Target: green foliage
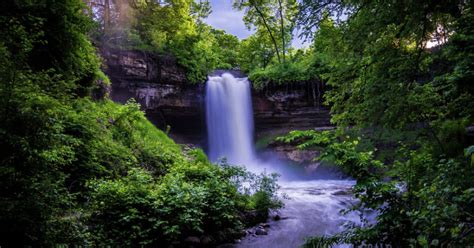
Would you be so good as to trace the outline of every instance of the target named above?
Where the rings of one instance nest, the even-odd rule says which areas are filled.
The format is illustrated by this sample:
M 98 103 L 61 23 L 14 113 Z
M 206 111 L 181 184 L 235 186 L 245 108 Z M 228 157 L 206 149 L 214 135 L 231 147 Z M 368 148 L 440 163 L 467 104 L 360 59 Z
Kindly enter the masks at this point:
M 290 47 L 293 36 L 293 30 L 295 26 L 295 19 L 297 11 L 297 1 L 291 0 L 250 0 L 246 1 L 234 1 L 234 8 L 246 11 L 243 20 L 249 29 L 254 28 L 256 32 L 242 41 L 238 50 L 238 60 L 240 68 L 245 72 L 249 73 L 249 77 L 257 89 L 261 89 L 271 83 L 281 84 L 285 83 L 300 82 L 306 80 L 311 76 L 306 73 L 306 66 L 299 61 L 295 61 Z
M 466 134 L 466 127 L 473 124 L 472 101 L 472 84 L 465 80 L 472 80 L 472 3 L 457 1 L 439 3 L 420 1 L 407 7 L 404 1 L 389 3 L 350 1 L 303 1 L 304 12 L 302 22 L 310 27 L 314 25 L 320 28 L 314 35 L 311 65 L 320 66 L 313 73 L 326 82 L 329 89 L 325 96 L 326 102 L 331 106 L 332 122 L 338 125 L 340 131 L 335 139 L 323 145 L 324 150 L 320 158 L 336 164 L 358 181 L 353 191 L 360 203 L 348 210 L 374 210 L 378 214 L 374 223 L 363 219 L 361 226 L 355 226 L 331 238 L 319 237 L 308 241 L 308 245 L 327 245 L 332 242 L 358 244 L 370 244 L 383 243 L 398 247 L 463 246 L 473 243 L 472 223 L 473 209 L 472 181 L 473 175 L 471 154 L 464 148 L 472 146 Z M 300 147 L 321 148 L 320 136 L 309 132 L 292 134 L 282 141 L 301 143 Z M 439 34 L 437 29 L 442 29 L 446 37 L 437 37 L 445 43 L 435 48 L 426 49 L 427 41 Z M 349 15 L 346 21 L 333 23 L 327 13 L 333 14 L 345 9 Z M 392 153 L 388 158 L 384 153 Z
M 178 146 L 148 122 L 136 104 L 132 103 L 121 107 L 109 101 L 95 103 L 86 99 L 72 100 L 72 103 L 66 104 L 36 91 L 28 92 L 30 86 L 16 89 L 6 107 L 17 109 L 18 113 L 6 115 L 1 127 L 2 133 L 3 162 L 1 172 L 2 182 L 1 186 L 5 192 L 1 207 L 6 210 L 2 215 L 1 222 L 3 237 L 9 238 L 6 243 L 24 240 L 25 244 L 48 244 L 78 242 L 75 238 L 83 234 L 65 233 L 67 230 L 60 225 L 84 225 L 69 216 L 74 216 L 87 191 L 84 187 L 87 180 L 97 177 L 117 177 L 124 173 L 132 166 L 141 166 L 159 175 L 165 173 L 172 165 L 185 161 Z M 18 236 L 26 234 L 29 238 Z M 29 123 L 36 123 L 32 127 Z
M 193 150 L 183 155 L 179 146 L 148 122 L 137 104 L 132 101 L 125 105 L 118 105 L 108 100 L 94 102 L 86 98 L 71 99 L 66 103 L 39 92 L 38 87 L 22 82 L 27 85 L 17 86 L 10 96 L 10 102 L 4 107 L 16 109 L 18 113 L 6 115 L 1 127 L 3 158 L 1 174 L 3 194 L 1 205 L 4 210 L 1 216 L 2 243 L 15 244 L 21 239 L 27 244 L 53 245 L 58 244 L 160 245 L 183 239 L 190 235 L 214 235 L 222 230 L 237 231 L 242 225 L 239 217 L 241 212 L 253 210 L 262 211 L 265 219 L 269 209 L 281 207 L 276 197 L 275 180 L 264 177 L 250 177 L 256 180 L 245 194 L 231 178 L 239 175 L 230 173 L 231 170 L 211 165 L 202 150 Z
M 474 165 L 474 146 L 471 146 L 465 149 L 465 156 L 469 158 L 470 156 L 471 164 L 472 165 Z
M 383 243 L 398 246 L 422 246 L 428 244 L 463 246 L 473 242 L 472 229 L 470 225 L 474 200 L 472 179 L 473 175 L 470 149 L 465 150 L 466 158 L 457 157 L 449 159 L 439 158 L 432 154 L 433 150 L 427 148 L 418 150 L 401 149 L 397 160 L 390 165 L 385 165 L 380 161 L 375 159 L 373 151 L 361 150 L 361 138 L 354 139 L 349 136 L 336 136 L 310 130 L 311 131 L 293 131 L 286 136 L 277 138 L 278 141 L 293 144 L 299 144 L 298 149 L 324 149 L 318 159 L 336 164 L 348 174 L 358 181 L 353 190 L 354 194 L 360 201 L 348 210 L 364 211 L 375 210 L 378 214 L 374 223 L 363 218 L 361 227 L 356 226 L 332 237 L 315 237 L 307 240 L 305 246 L 310 247 L 330 247 L 335 244 L 345 243 L 360 244 L 364 242 L 370 244 Z
M 87 174 L 93 172 L 102 173 L 101 169 L 84 163 L 85 158 L 79 154 L 84 140 L 74 134 L 76 125 L 80 123 L 72 106 L 64 103 L 75 101 L 74 97 L 87 95 L 94 86 L 95 79 L 100 78 L 99 61 L 86 34 L 93 22 L 82 13 L 83 7 L 82 1 L 50 1 L 48 5 L 41 1 L 5 1 L 0 11 L 1 34 L 4 39 L 0 43 L 0 116 L 2 120 L 0 127 L 1 166 L 0 173 L 0 187 L 2 191 L 0 204 L 3 211 L 0 217 L 0 244 L 10 246 L 51 246 L 64 243 L 84 244 L 87 237 L 86 228 L 75 213 L 76 208 L 75 179 L 72 174 L 79 180 L 83 179 L 82 173 Z
M 256 192 L 250 197 L 250 208 L 256 210 L 263 218 L 261 219 L 265 220 L 268 216 L 270 210 L 275 210 L 284 206 L 277 194 L 280 187 L 276 184 L 278 175 L 274 174 L 268 175 L 262 174 L 253 178 L 251 186 Z
M 223 231 L 235 232 L 242 224 L 240 216 L 243 211 L 267 211 L 277 199 L 272 188 L 262 185 L 275 185 L 273 180 L 257 183 L 247 192 L 243 191 L 234 179 L 248 173 L 211 165 L 201 150 L 184 151 L 164 133 L 152 125 L 145 117 L 138 104 L 132 100 L 121 106 L 105 98 L 93 100 L 89 97 L 91 91 L 109 82 L 99 68 L 99 60 L 86 34 L 92 23 L 86 15 L 85 7 L 80 0 L 62 1 L 8 1 L 3 4 L 0 17 L 2 40 L 0 44 L 0 181 L 0 245 L 5 246 L 35 246 L 43 247 L 66 246 L 143 246 L 168 244 L 187 236 L 202 234 L 217 236 Z M 218 33 L 220 45 L 231 47 L 235 42 L 235 38 Z M 251 203 L 256 191 L 268 193 L 260 200 L 273 199 L 262 204 Z M 172 17 L 184 14 L 174 9 L 167 13 Z M 182 37 L 170 31 L 171 36 Z
M 250 30 L 253 27 L 258 30 L 257 36 L 265 37 L 265 40 L 268 42 L 267 47 L 273 50 L 272 54 L 276 55 L 278 63 L 285 62 L 286 51 L 291 42 L 292 34 L 294 27 L 294 20 L 297 10 L 297 2 L 294 0 L 245 0 L 243 1 L 234 1 L 233 7 L 241 11 L 244 10 L 245 14 L 243 20 L 246 25 Z
M 115 14 L 115 19 L 106 15 L 106 11 L 95 10 L 102 14 L 97 18 L 100 24 L 105 22 L 107 18 L 111 18 L 109 27 L 99 26 L 97 41 L 105 45 L 125 49 L 136 49 L 165 54 L 169 54 L 177 58 L 177 62 L 185 69 L 188 81 L 192 83 L 203 83 L 210 71 L 217 69 L 229 69 L 237 67 L 236 60 L 236 51 L 239 41 L 235 36 L 228 34 L 221 30 L 216 30 L 202 21 L 211 13 L 209 2 L 205 1 L 199 3 L 192 0 L 147 1 L 139 4 L 131 1 L 110 0 L 115 8 L 110 7 L 110 12 Z
M 312 237 L 307 239 L 305 243 L 302 247 L 305 248 L 329 248 L 333 247 L 339 243 L 339 241 L 338 237 L 332 236 L 329 237 L 325 236 L 319 236 L 315 237 Z
M 173 42 L 168 48 L 178 59 L 178 61 L 186 70 L 188 80 L 192 83 L 200 83 L 204 82 L 209 72 L 215 69 L 231 69 L 236 67 L 235 54 L 235 50 L 238 45 L 238 40 L 235 36 L 227 34 L 222 31 L 213 29 L 209 25 L 202 24 L 200 27 L 200 32 L 196 34 L 187 36 L 185 39 Z
M 271 41 L 270 41 L 268 36 L 263 33 L 265 32 L 261 29 L 257 29 L 255 33 L 251 35 L 247 38 L 242 40 L 239 45 L 237 51 L 238 64 L 241 70 L 245 72 L 250 72 L 255 69 L 264 68 L 270 64 L 274 58 L 275 53 L 272 49 Z
M 127 176 L 113 180 L 91 181 L 90 186 L 93 190 L 92 198 L 93 212 L 91 218 L 94 233 L 98 233 L 95 242 L 102 244 L 125 245 L 129 246 L 140 245 L 164 245 L 182 241 L 189 236 L 213 235 L 223 230 L 229 230 L 236 233 L 242 225 L 239 214 L 241 211 L 256 210 L 266 219 L 270 209 L 276 209 L 282 207 L 281 202 L 276 196 L 277 185 L 275 176 L 269 177 L 252 175 L 240 168 L 230 166 L 226 164 L 219 167 L 211 164 L 201 156 L 199 151 L 193 151 L 197 156 L 194 160 L 174 167 L 163 178 L 155 179 L 147 172 L 141 169 L 136 169 L 129 171 Z M 245 191 L 242 187 L 243 183 L 250 185 Z
M 93 22 L 81 12 L 85 6 L 81 1 L 70 0 L 66 1 L 52 1 L 47 4 L 41 1 L 20 1 L 7 1 L 3 3 L 0 12 L 0 33 L 2 37 L 1 48 L 2 56 L 5 61 L 1 66 L 13 66 L 17 69 L 31 70 L 35 72 L 42 72 L 45 77 L 49 76 L 54 83 L 47 83 L 47 80 L 41 81 L 46 84 L 42 89 L 54 94 L 60 92 L 83 96 L 88 94 L 98 74 L 99 59 L 95 56 L 95 49 L 91 44 L 86 34 L 92 27 Z M 17 79 L 13 72 L 9 74 L 2 74 L 2 83 L 8 83 Z M 46 45 L 51 49 L 44 49 Z
M 237 230 L 240 226 L 239 212 L 253 209 L 269 211 L 260 204 L 252 205 L 253 193 L 243 197 L 230 179 L 228 173 L 210 164 L 202 151 L 193 149 L 186 157 L 177 145 L 163 133 L 146 120 L 138 105 L 132 101 L 123 106 L 104 100 L 100 102 L 94 102 L 88 99 L 73 99 L 63 102 L 45 94 L 29 80 L 44 80 L 33 75 L 26 78 L 11 91 L 2 111 L 16 109 L 15 113 L 2 112 L 2 154 L 1 187 L 4 191 L 1 205 L 4 210 L 1 216 L 2 243 L 17 244 L 19 239 L 28 244 L 54 245 L 59 244 L 111 244 L 150 245 L 182 240 L 184 236 L 194 234 L 214 234 L 223 229 Z M 91 180 L 89 188 L 84 185 Z
M 283 63 L 276 63 L 274 57 L 274 53 L 271 49 L 268 38 L 259 30 L 254 34 L 248 38 L 242 41 L 239 51 L 239 64 L 244 71 L 249 73 L 249 77 L 255 88 L 261 89 L 271 85 L 293 84 L 305 82 L 314 82 L 319 83 L 324 82 L 327 78 L 327 74 L 330 69 L 333 58 L 331 53 L 336 52 L 341 52 L 334 42 L 341 37 L 340 31 L 335 28 L 332 20 L 327 16 L 317 32 L 317 39 L 314 40 L 314 44 L 308 49 L 288 49 L 288 59 Z M 260 58 L 255 61 L 255 57 Z
M 373 170 L 382 168 L 383 164 L 379 161 L 374 159 L 373 151 L 363 152 L 358 150 L 358 145 L 361 139 L 360 137 L 354 139 L 349 136 L 342 137 L 338 137 L 334 131 L 323 131 L 308 130 L 304 131 L 292 131 L 285 136 L 277 137 L 276 141 L 295 145 L 299 149 L 323 149 L 323 151 L 317 159 L 333 163 L 341 168 L 352 177 L 357 178 L 359 182 L 366 181 L 370 181 L 374 179 L 378 179 L 377 174 L 373 174 Z
M 225 32 L 221 30 L 211 29 L 210 34 L 206 34 L 210 37 L 214 36 L 215 42 L 212 47 L 218 59 L 218 64 L 217 62 L 216 68 L 225 69 L 232 69 L 238 67 L 237 59 L 238 55 L 237 53 L 237 49 L 240 43 L 237 37 L 233 35 L 225 33 Z
M 226 176 L 236 187 L 238 191 L 243 195 L 238 204 L 243 208 L 252 211 L 256 211 L 262 220 L 259 221 L 264 221 L 268 218 L 268 214 L 273 210 L 276 210 L 283 207 L 284 205 L 278 192 L 280 187 L 277 183 L 279 175 L 274 173 L 268 174 L 265 172 L 258 174 L 251 173 L 245 170 L 245 168 L 236 166 L 230 166 L 225 159 L 219 162 L 219 167 L 223 169 Z
M 282 84 L 300 83 L 311 79 L 309 74 L 305 73 L 307 68 L 304 64 L 300 63 L 287 63 L 285 64 L 280 64 L 270 65 L 263 69 L 256 69 L 252 70 L 249 74 L 249 78 L 252 82 L 254 87 L 257 89 L 261 89 L 269 85 L 270 83 L 279 85 Z
M 330 131 L 321 131 L 321 132 L 314 130 L 307 130 L 303 131 L 293 130 L 295 131 L 290 131 L 287 135 L 275 138 L 275 140 L 279 142 L 287 143 L 297 145 L 297 149 L 307 149 L 321 147 L 326 146 L 336 141 L 336 136 L 334 132 Z
M 91 219 L 93 226 L 97 226 L 97 244 L 132 245 L 162 245 L 181 240 L 190 235 L 213 234 L 222 229 L 229 228 L 236 230 L 240 224 L 232 196 L 236 194 L 235 188 L 230 184 L 225 184 L 219 176 L 217 167 L 213 168 L 192 168 L 188 170 L 183 168 L 170 173 L 156 182 L 151 175 L 142 170 L 129 171 L 128 176 L 112 181 L 104 181 L 94 182 L 90 185 L 94 190 L 92 201 L 94 211 Z
M 351 125 L 366 126 L 382 126 L 388 128 L 402 128 L 413 123 L 445 118 L 447 113 L 464 113 L 464 117 L 471 114 L 466 112 L 470 103 L 464 101 L 472 91 L 463 77 L 470 77 L 469 69 L 472 61 L 467 54 L 470 48 L 469 41 L 464 40 L 469 36 L 454 33 L 441 52 L 432 52 L 425 48 L 427 40 L 434 35 L 436 27 L 441 27 L 447 32 L 458 30 L 467 33 L 471 32 L 465 20 L 471 18 L 470 7 L 466 5 L 461 17 L 453 21 L 456 15 L 461 15 L 460 9 L 449 7 L 457 4 L 445 2 L 438 4 L 427 1 L 416 3 L 420 5 L 404 9 L 406 5 L 398 2 L 389 8 L 377 3 L 362 4 L 358 1 L 340 2 L 336 1 L 326 5 L 321 0 L 312 3 L 304 1 L 305 12 L 314 7 L 319 11 L 313 19 L 306 19 L 306 25 L 317 25 L 321 28 L 314 34 L 314 64 L 323 68 L 316 74 L 326 81 L 331 90 L 325 96 L 328 104 L 332 106 L 333 122 L 345 126 Z M 358 9 L 348 21 L 335 27 L 327 13 L 336 13 L 326 8 L 339 8 Z M 458 71 L 457 75 L 462 75 L 459 82 L 464 86 L 449 84 L 442 80 L 450 77 L 457 66 L 462 65 L 462 72 Z M 466 50 L 457 50 L 457 42 L 458 37 L 463 37 Z M 464 54 L 462 63 L 454 54 L 453 49 L 458 51 L 458 56 Z M 457 109 L 452 112 L 447 110 L 455 105 Z M 462 93 L 458 91 L 459 86 L 466 90 Z

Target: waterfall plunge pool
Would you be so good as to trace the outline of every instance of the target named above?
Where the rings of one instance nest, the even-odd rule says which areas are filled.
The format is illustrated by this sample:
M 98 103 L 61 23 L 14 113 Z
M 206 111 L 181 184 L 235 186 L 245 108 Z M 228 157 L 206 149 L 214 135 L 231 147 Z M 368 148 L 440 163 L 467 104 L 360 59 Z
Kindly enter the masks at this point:
M 350 222 L 359 222 L 359 216 L 354 213 L 344 215 L 339 213 L 355 200 L 349 191 L 355 182 L 350 180 L 343 180 L 325 179 L 313 180 L 288 169 L 285 164 L 273 159 L 269 161 L 259 159 L 255 151 L 253 141 L 253 116 L 250 83 L 246 78 L 237 78 L 229 73 L 224 73 L 219 76 L 210 76 L 206 86 L 206 118 L 208 137 L 208 155 L 212 162 L 222 157 L 226 157 L 231 164 L 245 165 L 247 169 L 255 173 L 263 172 L 280 174 L 283 178 L 278 182 L 281 187 L 280 193 L 287 195 L 288 199 L 284 199 L 285 207 L 278 212 L 282 219 L 278 221 L 273 221 L 269 223 L 268 235 L 248 235 L 237 244 L 225 245 L 225 247 L 279 247 L 283 248 L 300 247 L 307 237 L 321 235 L 331 235 L 344 230 L 344 224 Z

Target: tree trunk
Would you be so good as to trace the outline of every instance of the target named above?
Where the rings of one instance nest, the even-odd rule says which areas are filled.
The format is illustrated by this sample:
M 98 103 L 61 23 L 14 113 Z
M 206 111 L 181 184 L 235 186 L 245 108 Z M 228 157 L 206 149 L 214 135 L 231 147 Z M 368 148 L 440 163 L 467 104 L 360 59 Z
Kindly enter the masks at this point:
M 281 1 L 283 0 L 278 0 L 279 7 L 280 19 L 280 25 L 282 41 L 282 53 L 283 63 L 285 63 L 285 38 L 284 23 L 284 19 L 282 5 Z
M 274 37 L 270 28 L 267 23 L 265 18 L 263 14 L 255 3 L 252 1 L 251 3 L 255 9 L 262 19 L 263 22 L 265 27 L 267 30 L 270 36 L 272 41 L 275 48 L 276 54 L 277 54 L 278 62 L 281 63 L 280 53 L 278 47 L 277 43 Z
M 104 33 L 107 34 L 109 32 L 110 28 L 110 0 L 104 0 Z

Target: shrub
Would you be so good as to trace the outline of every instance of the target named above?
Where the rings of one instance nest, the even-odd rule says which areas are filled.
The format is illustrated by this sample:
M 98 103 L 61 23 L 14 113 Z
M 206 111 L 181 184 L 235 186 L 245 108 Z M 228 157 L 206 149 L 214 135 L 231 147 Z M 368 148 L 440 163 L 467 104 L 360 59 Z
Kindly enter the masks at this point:
M 92 215 L 90 219 L 93 233 L 96 233 L 95 240 L 96 244 L 123 245 L 129 246 L 146 245 L 164 245 L 183 241 L 186 237 L 207 235 L 219 239 L 219 235 L 223 230 L 227 230 L 231 233 L 237 233 L 242 226 L 240 213 L 249 209 L 256 210 L 266 215 L 270 209 L 281 208 L 281 203 L 276 197 L 276 190 L 275 177 L 258 177 L 249 190 L 255 192 L 247 195 L 240 193 L 236 184 L 228 178 L 235 176 L 239 178 L 240 169 L 227 166 L 223 168 L 211 164 L 198 155 L 194 160 L 175 166 L 163 177 L 156 179 L 148 172 L 142 169 L 133 169 L 129 171 L 127 176 L 113 180 L 94 180 L 89 183 L 92 190 Z M 199 151 L 193 151 L 194 154 L 203 154 Z

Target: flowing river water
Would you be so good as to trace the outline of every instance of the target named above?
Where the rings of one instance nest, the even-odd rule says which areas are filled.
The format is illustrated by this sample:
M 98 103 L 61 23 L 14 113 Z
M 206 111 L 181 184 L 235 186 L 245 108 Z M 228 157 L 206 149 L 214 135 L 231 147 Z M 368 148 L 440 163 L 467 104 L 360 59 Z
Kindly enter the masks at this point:
M 225 73 L 220 76 L 209 77 L 206 87 L 206 117 L 208 133 L 208 155 L 212 161 L 225 156 L 231 164 L 244 164 L 248 170 L 258 173 L 263 171 L 270 172 L 276 172 L 282 175 L 282 180 L 278 181 L 281 187 L 280 192 L 288 197 L 284 199 L 285 207 L 279 211 L 280 221 L 269 221 L 267 229 L 268 235 L 261 235 L 249 234 L 236 244 L 228 246 L 233 247 L 283 247 L 288 248 L 301 246 L 307 237 L 319 235 L 330 235 L 344 230 L 344 224 L 350 222 L 358 222 L 359 218 L 355 213 L 344 215 L 339 212 L 355 201 L 349 190 L 355 182 L 351 180 L 338 179 L 338 177 L 329 175 L 322 179 L 315 179 L 303 174 L 299 171 L 289 170 L 286 165 L 276 160 L 266 161 L 258 158 L 253 145 L 253 114 L 251 100 L 250 82 L 245 78 L 236 78 L 230 74 Z

